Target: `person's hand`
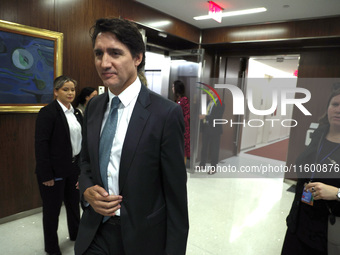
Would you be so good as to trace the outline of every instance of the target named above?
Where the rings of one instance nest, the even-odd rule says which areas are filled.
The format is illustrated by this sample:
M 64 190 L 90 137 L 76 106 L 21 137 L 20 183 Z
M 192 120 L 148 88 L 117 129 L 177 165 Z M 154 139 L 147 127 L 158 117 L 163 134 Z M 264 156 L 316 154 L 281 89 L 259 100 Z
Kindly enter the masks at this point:
M 51 186 L 49 187 L 54 186 L 54 179 L 53 179 L 45 182 L 43 182 L 43 185 L 47 186 Z
M 90 187 L 85 190 L 84 195 L 85 200 L 89 203 L 96 212 L 104 216 L 114 216 L 116 211 L 121 207 L 119 203 L 122 201 L 122 196 L 116 195 L 109 195 L 107 191 L 103 188 L 97 185 Z
M 199 118 L 200 120 L 205 119 L 206 115 L 199 115 Z
M 314 200 L 321 200 L 319 199 L 328 200 L 337 200 L 337 196 L 338 190 L 339 188 L 319 182 L 311 182 L 305 186 L 305 190 L 309 190 L 312 193 Z
M 79 181 L 78 180 L 75 186 L 76 188 L 77 189 L 79 190 Z

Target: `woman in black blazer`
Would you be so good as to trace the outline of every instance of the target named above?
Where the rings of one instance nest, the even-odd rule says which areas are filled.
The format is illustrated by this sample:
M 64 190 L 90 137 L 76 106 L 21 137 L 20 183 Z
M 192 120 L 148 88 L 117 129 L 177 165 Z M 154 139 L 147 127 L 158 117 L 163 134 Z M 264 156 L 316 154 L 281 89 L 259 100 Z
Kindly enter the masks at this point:
M 80 171 L 78 165 L 78 157 L 81 147 L 81 126 L 79 120 L 80 112 L 74 110 L 71 104 L 75 97 L 75 91 L 76 81 L 66 76 L 60 76 L 55 79 L 54 84 L 54 94 L 57 99 L 41 109 L 36 120 L 35 142 L 36 164 L 36 171 L 38 183 L 43 204 L 43 223 L 45 250 L 48 254 L 61 254 L 58 242 L 58 237 L 57 233 L 60 210 L 63 202 L 66 208 L 68 228 L 70 240 L 75 240 L 77 235 L 80 217 L 79 201 L 78 178 Z
M 327 231 L 328 219 L 330 215 L 336 216 L 340 216 L 340 181 L 339 177 L 340 151 L 340 90 L 336 90 L 331 95 L 327 105 L 327 111 L 324 117 L 320 121 L 318 129 L 314 131 L 311 143 L 306 149 L 298 158 L 296 162 L 296 170 L 299 178 L 297 184 L 295 197 L 289 214 L 287 218 L 287 224 L 288 228 L 286 234 L 281 255 L 302 255 L 306 254 L 311 255 L 315 254 L 320 255 L 327 255 Z

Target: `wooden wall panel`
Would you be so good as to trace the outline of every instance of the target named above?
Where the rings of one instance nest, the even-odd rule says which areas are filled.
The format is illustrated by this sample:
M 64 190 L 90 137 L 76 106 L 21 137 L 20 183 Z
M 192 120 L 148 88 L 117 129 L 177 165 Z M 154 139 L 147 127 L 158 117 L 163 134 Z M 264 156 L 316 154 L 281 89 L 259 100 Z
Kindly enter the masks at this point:
M 312 114 L 312 116 L 306 116 L 298 109 L 294 107 L 292 118 L 298 121 L 298 126 L 291 129 L 289 146 L 287 158 L 287 165 L 294 164 L 297 157 L 305 148 L 305 142 L 306 132 L 308 129 L 311 122 L 318 122 L 319 118 L 325 113 L 327 101 L 334 83 L 340 79 L 340 49 L 312 51 L 301 53 L 300 58 L 299 73 L 297 86 L 308 89 L 311 93 L 312 97 L 310 101 L 304 105 Z M 290 179 L 295 179 L 297 174 L 291 173 L 286 175 L 285 178 Z
M 155 29 L 160 31 L 164 31 L 170 34 L 178 36 L 183 38 L 189 41 L 194 42 L 198 44 L 200 37 L 200 30 L 193 26 L 183 22 L 175 18 L 163 13 L 157 12 L 153 9 L 151 9 L 139 3 L 135 2 L 128 1 L 124 3 L 124 7 L 121 11 L 122 17 L 130 19 L 144 25 Z M 169 24 L 164 25 L 159 27 L 155 27 L 151 24 L 159 21 L 169 21 Z
M 0 128 L 1 132 L 0 139 L 0 177 L 1 181 L 0 190 L 0 218 L 16 213 L 41 206 L 41 202 L 35 173 L 34 138 L 35 121 L 37 114 L 0 114 Z
M 59 1 L 56 3 L 55 14 L 55 19 L 57 23 L 58 29 L 64 33 L 64 69 L 64 74 L 71 76 L 78 81 L 78 91 L 82 88 L 87 86 L 96 87 L 103 84 L 102 83 L 98 76 L 94 66 L 92 45 L 89 33 L 90 29 L 98 18 L 110 16 L 119 16 L 118 9 L 120 1 L 104 1 L 100 4 L 95 0 L 84 0 L 81 5 L 78 1 Z M 118 8 L 112 8 L 112 6 L 116 6 Z
M 3 20 L 13 22 L 24 25 L 45 29 L 52 30 L 56 31 L 54 23 L 54 0 L 48 0 L 44 1 L 40 0 L 31 0 L 27 1 L 15 0 L 0 0 L 0 19 Z
M 235 43 L 254 42 L 275 40 L 301 39 L 329 37 L 340 37 L 340 28 L 338 25 L 340 21 L 340 17 L 331 18 L 314 20 L 298 21 L 276 23 L 248 26 L 226 27 L 211 29 L 206 29 L 202 31 L 202 44 Z

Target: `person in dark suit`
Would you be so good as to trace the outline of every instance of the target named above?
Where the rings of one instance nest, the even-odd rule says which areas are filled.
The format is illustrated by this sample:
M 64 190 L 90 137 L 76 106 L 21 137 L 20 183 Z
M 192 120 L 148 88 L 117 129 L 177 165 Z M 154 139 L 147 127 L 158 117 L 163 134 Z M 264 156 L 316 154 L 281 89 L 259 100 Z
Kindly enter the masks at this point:
M 208 102 L 207 110 L 207 114 L 201 115 L 199 117 L 201 121 L 202 143 L 201 156 L 199 165 L 204 168 L 206 165 L 208 157 L 210 156 L 211 165 L 208 169 L 208 174 L 212 174 L 216 173 L 216 169 L 218 162 L 219 156 L 220 142 L 220 138 L 223 131 L 222 129 L 222 125 L 217 125 L 214 127 L 213 123 L 214 119 L 221 119 L 223 115 L 224 111 L 224 106 L 220 105 L 216 105 L 212 99 Z M 213 94 L 213 90 L 209 90 L 210 93 Z M 217 101 L 217 98 L 214 100 Z
M 80 165 L 81 173 L 79 180 L 80 192 L 82 196 L 83 213 L 75 246 L 75 254 L 146 255 L 185 255 L 189 224 L 188 219 L 186 180 L 186 169 L 184 163 L 184 124 L 181 106 L 152 92 L 143 85 L 138 77 L 138 72 L 143 69 L 145 62 L 145 47 L 142 36 L 134 24 L 126 20 L 115 18 L 113 19 L 98 19 L 92 29 L 92 38 L 96 70 L 109 91 L 91 99 L 86 108 L 83 127 L 83 140 Z M 112 137 L 112 144 L 107 151 L 102 150 L 102 143 L 109 140 L 105 133 L 115 125 Z M 108 164 L 103 164 L 105 152 L 109 153 Z M 105 123 L 112 119 L 116 119 L 109 126 Z
M 66 208 L 68 228 L 70 240 L 75 240 L 77 235 L 80 218 L 80 212 L 79 203 L 80 199 L 77 187 L 80 170 L 78 166 L 78 158 L 81 148 L 81 126 L 73 108 L 71 104 L 75 97 L 75 91 L 76 81 L 66 76 L 58 76 L 54 82 L 54 92 L 56 99 L 52 102 L 40 110 L 36 121 L 35 140 L 36 172 L 39 188 L 43 204 L 43 223 L 45 250 L 48 254 L 61 254 L 58 242 L 58 237 L 57 233 L 60 210 L 63 202 Z M 78 118 L 81 113 L 78 112 Z

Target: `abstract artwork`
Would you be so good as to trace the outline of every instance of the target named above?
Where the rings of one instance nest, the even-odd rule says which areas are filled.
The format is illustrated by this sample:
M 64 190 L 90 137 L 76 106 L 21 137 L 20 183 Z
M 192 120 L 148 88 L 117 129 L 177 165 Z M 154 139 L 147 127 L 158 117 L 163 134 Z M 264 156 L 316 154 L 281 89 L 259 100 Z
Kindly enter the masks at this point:
M 5 112 L 11 111 L 16 112 L 37 112 L 42 106 L 47 104 L 53 100 L 53 79 L 61 74 L 62 52 L 62 44 L 63 34 L 56 32 L 21 25 L 4 21 L 0 21 L 0 111 Z

